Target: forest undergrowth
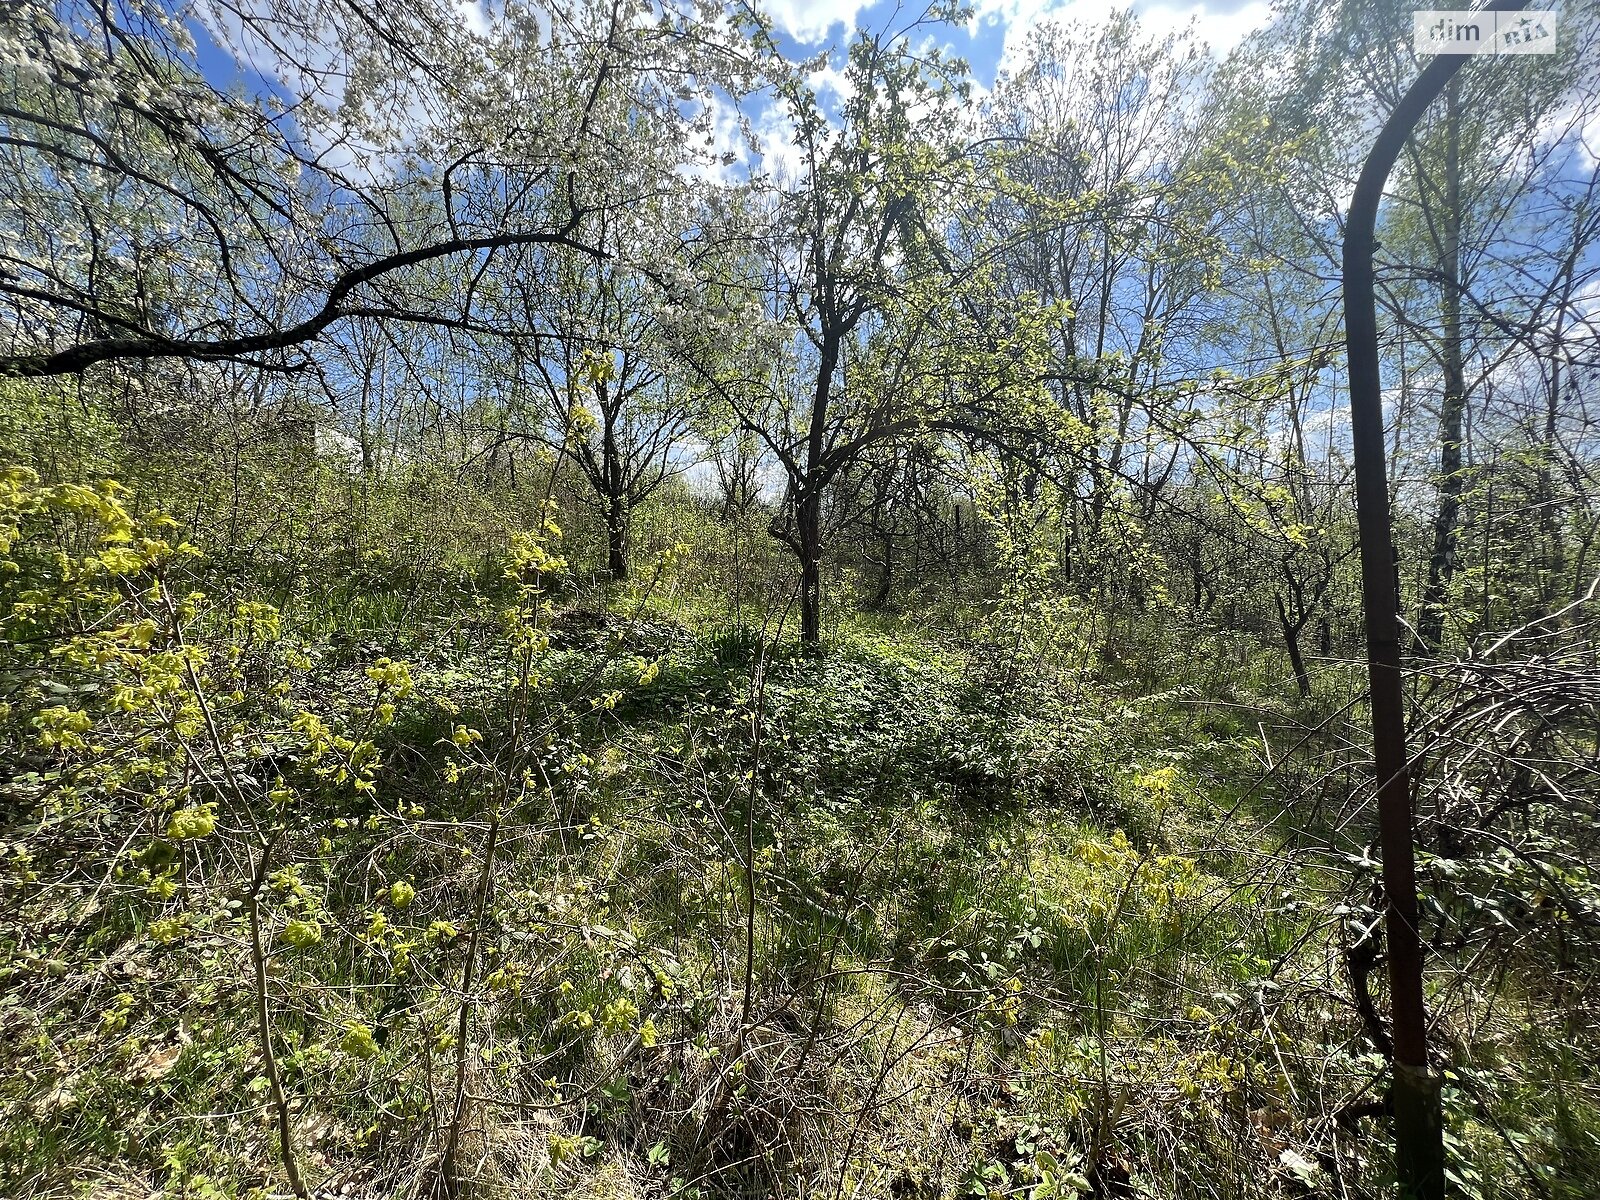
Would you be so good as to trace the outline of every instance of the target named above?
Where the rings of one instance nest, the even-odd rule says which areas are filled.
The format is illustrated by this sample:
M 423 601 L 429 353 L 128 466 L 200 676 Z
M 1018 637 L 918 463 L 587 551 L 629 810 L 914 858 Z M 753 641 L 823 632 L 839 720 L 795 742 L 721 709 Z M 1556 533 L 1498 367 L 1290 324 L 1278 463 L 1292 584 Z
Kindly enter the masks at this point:
M 844 621 L 819 652 L 787 636 L 781 593 L 736 610 L 705 597 L 706 554 L 669 542 L 626 585 L 584 582 L 553 514 L 506 538 L 488 563 L 420 586 L 381 579 L 399 558 L 364 552 L 372 579 L 311 573 L 285 587 L 224 570 L 171 516 L 149 515 L 118 484 L 49 482 L 15 467 L 0 489 L 5 761 L 0 855 L 0 1188 L 6 1195 L 775 1197 L 1372 1196 L 1384 1188 L 1391 1156 L 1381 1122 L 1387 1065 L 1374 852 L 1352 704 L 1274 700 L 1261 653 L 1197 628 L 1164 636 L 1013 590 L 992 605 Z M 1422 867 L 1435 933 L 1429 965 L 1454 1183 L 1463 1196 L 1582 1196 L 1600 1158 L 1588 879 L 1546 849 L 1438 845 Z M 1182 684 L 1149 668 L 1164 658 L 1184 662 Z

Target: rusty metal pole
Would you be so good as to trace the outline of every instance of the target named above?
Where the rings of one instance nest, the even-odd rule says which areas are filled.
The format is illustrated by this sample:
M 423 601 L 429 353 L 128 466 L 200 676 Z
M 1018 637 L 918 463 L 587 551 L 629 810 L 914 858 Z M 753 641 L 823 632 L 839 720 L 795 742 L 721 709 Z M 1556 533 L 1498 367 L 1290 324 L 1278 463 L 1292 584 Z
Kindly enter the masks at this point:
M 1384 124 L 1365 163 L 1352 200 L 1343 246 L 1343 292 L 1374 750 L 1392 1010 L 1393 1066 L 1392 1100 L 1399 1193 L 1410 1200 L 1442 1200 L 1445 1190 L 1440 1089 L 1428 1062 L 1410 778 L 1406 740 L 1397 577 L 1386 469 L 1373 266 L 1376 216 L 1387 178 L 1402 148 L 1426 110 L 1464 63 L 1464 55 L 1436 56 L 1409 89 Z M 1514 11 L 1526 6 L 1527 0 L 1493 0 L 1480 11 Z

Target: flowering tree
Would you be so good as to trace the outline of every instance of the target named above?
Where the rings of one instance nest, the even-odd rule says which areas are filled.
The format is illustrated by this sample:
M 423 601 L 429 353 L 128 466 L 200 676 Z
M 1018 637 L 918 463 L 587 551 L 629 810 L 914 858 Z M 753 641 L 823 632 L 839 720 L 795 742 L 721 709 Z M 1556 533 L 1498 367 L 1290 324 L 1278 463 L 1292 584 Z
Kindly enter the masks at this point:
M 0 15 L 0 52 L 8 85 L 0 105 L 0 150 L 7 158 L 0 188 L 0 300 L 5 342 L 0 374 L 34 377 L 79 372 L 101 362 L 165 358 L 241 361 L 279 370 L 298 365 L 294 352 L 348 317 L 371 317 L 479 330 L 478 283 L 493 266 L 538 280 L 551 246 L 601 256 L 587 235 L 596 214 L 665 187 L 656 160 L 631 154 L 597 117 L 619 97 L 636 120 L 681 123 L 685 100 L 723 76 L 716 67 L 740 36 L 728 19 L 693 8 L 510 4 L 469 28 L 452 4 L 265 3 L 226 9 L 139 0 L 118 7 L 26 0 Z M 203 70 L 199 37 L 260 68 L 242 92 L 219 87 Z M 441 259 L 460 272 L 459 287 L 420 298 L 405 284 L 411 270 Z

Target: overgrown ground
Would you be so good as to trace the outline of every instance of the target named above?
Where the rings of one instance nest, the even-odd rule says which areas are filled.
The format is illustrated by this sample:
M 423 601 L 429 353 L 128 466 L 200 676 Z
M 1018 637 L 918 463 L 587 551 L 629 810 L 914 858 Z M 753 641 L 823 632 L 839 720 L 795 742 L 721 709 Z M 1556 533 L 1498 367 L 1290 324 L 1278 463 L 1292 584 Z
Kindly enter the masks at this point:
M 1386 1185 L 1383 1026 L 1361 1011 L 1383 1001 L 1356 725 L 1325 695 L 1292 710 L 1269 698 L 1257 649 L 1201 629 L 1126 629 L 1108 653 L 1104 621 L 1073 606 L 926 610 L 917 620 L 847 619 L 819 655 L 774 634 L 782 603 L 732 607 L 705 587 L 708 563 L 670 545 L 627 587 L 578 584 L 553 523 L 513 539 L 494 567 L 399 587 L 378 572 L 244 586 L 114 489 L 45 484 L 13 471 L 6 482 L 6 760 L 0 886 L 0 1191 L 7 1195 L 271 1195 L 292 1189 L 356 1195 L 942 1197 L 1378 1195 Z M 1600 1166 L 1600 1093 L 1581 919 L 1564 916 L 1514 855 L 1493 887 L 1450 882 L 1494 862 L 1429 856 L 1424 870 L 1440 930 L 1431 967 L 1454 1173 L 1461 1195 L 1583 1197 Z

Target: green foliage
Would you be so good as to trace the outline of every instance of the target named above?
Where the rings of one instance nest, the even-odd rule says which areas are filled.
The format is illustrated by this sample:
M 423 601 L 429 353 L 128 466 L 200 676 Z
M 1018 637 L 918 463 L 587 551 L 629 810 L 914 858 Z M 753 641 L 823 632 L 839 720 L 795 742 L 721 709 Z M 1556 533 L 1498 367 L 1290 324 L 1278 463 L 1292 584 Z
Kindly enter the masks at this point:
M 1202 1195 L 1218 1161 L 1239 1172 L 1242 1196 L 1317 1172 L 1315 1089 L 1356 1096 L 1379 1076 L 1351 1020 L 1326 1008 L 1319 873 L 1259 877 L 1253 831 L 1229 820 L 1260 730 L 1172 695 L 1133 701 L 1100 681 L 1081 602 L 1056 597 L 1056 564 L 1037 538 L 1049 509 L 996 501 L 998 592 L 965 639 L 846 629 L 818 656 L 728 615 L 699 634 L 661 618 L 664 595 L 695 560 L 670 547 L 608 611 L 571 587 L 555 514 L 537 509 L 469 608 L 473 637 L 433 639 L 417 660 L 308 642 L 261 599 L 221 605 L 197 593 L 209 562 L 112 485 L 53 485 L 13 470 L 4 491 L 7 644 L 5 721 L 25 823 L 6 837 L 3 898 L 22 917 L 1 947 L 8 1000 L 7 1187 L 25 1190 L 94 1158 L 149 1173 L 170 1188 L 231 1194 L 257 1186 L 277 1148 L 251 1124 L 174 1136 L 162 1114 L 208 1112 L 226 1090 L 275 1106 L 250 999 L 250 866 L 255 863 L 271 1040 L 301 1171 L 360 1170 L 397 1182 L 416 1158 L 448 1150 L 457 1066 L 490 1111 L 552 1113 L 506 1187 L 597 1187 L 614 1172 L 699 1171 L 738 1160 L 742 1138 L 786 1147 L 763 1166 L 727 1166 L 705 1195 L 747 1194 L 812 1170 L 814 1147 L 832 1146 L 845 1177 L 882 1194 L 1079 1195 L 1118 1183 Z M 1534 1169 L 1593 1140 L 1582 1102 L 1534 1103 L 1537 1081 L 1579 1069 L 1507 1047 L 1493 1066 L 1463 1058 L 1450 1110 L 1462 1188 L 1496 1196 L 1479 1165 L 1509 1128 Z M 836 1112 L 877 1103 L 878 1088 L 902 1097 L 872 1129 L 847 1134 Z M 798 1012 L 738 1023 L 747 937 L 755 1012 Z M 1189 1166 L 1157 1183 L 1172 1136 L 1190 1147 Z M 1253 1110 L 1275 1131 L 1264 1151 L 1242 1149 Z M 118 962 L 140 964 L 114 993 L 96 981 Z M 1363 1179 L 1381 1177 L 1382 1157 L 1349 1147 Z M 1484 894 L 1526 895 L 1532 879 L 1507 877 Z

